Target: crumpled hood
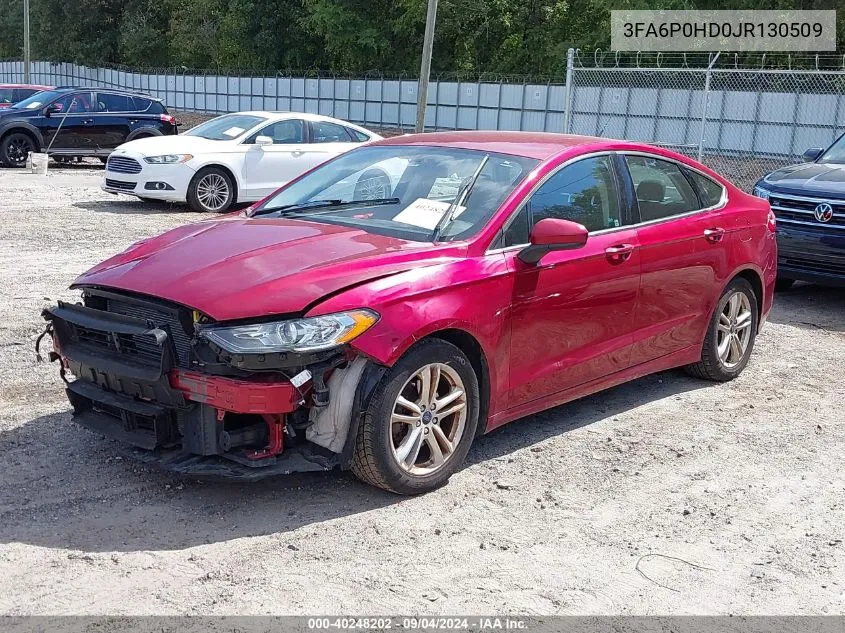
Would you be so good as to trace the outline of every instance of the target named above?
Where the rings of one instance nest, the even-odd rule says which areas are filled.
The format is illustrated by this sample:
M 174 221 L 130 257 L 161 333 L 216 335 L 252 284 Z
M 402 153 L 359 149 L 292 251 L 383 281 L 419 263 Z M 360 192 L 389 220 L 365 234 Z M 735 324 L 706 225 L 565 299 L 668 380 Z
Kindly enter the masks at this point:
M 348 286 L 414 268 L 455 258 L 456 246 L 414 242 L 372 234 L 353 228 L 288 219 L 251 219 L 238 216 L 230 217 L 183 226 L 135 245 L 84 273 L 72 284 L 113 288 L 163 298 L 198 310 L 219 321 L 300 312 L 313 303 Z
M 798 190 L 805 194 L 830 194 L 836 196 L 845 196 L 845 165 L 829 163 L 803 163 L 785 167 L 774 172 L 765 177 L 764 183 L 774 185 L 779 188 Z

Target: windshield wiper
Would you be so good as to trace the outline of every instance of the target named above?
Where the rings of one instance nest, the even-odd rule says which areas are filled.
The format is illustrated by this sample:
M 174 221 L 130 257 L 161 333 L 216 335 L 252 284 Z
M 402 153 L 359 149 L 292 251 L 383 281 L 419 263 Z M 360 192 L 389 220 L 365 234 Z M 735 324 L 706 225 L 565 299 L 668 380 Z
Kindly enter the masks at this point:
M 369 205 L 373 206 L 398 204 L 402 201 L 398 198 L 382 198 L 378 199 L 358 200 L 345 201 L 338 199 L 318 200 L 314 200 L 303 203 L 285 205 L 271 208 L 265 207 L 254 212 L 251 217 L 276 213 L 283 215 L 294 212 L 313 209 L 320 209 L 337 208 L 358 205 Z
M 485 154 L 477 168 L 468 181 L 465 182 L 458 191 L 455 197 L 447 209 L 434 228 L 431 237 L 431 241 L 436 243 L 444 227 L 450 223 L 458 207 L 465 201 L 479 177 L 481 172 L 489 159 L 489 154 Z

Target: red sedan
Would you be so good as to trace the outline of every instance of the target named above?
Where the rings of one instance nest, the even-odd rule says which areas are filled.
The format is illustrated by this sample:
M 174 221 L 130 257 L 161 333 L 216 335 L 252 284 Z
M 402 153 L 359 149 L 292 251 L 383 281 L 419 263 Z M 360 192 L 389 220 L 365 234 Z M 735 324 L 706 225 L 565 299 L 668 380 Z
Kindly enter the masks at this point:
M 0 84 L 0 109 L 6 109 L 36 93 L 46 90 L 50 90 L 54 87 L 50 86 L 28 84 Z
M 605 139 L 536 133 L 464 132 L 401 136 L 369 144 L 319 166 L 242 213 L 205 220 L 138 243 L 77 278 L 83 304 L 60 304 L 44 311 L 78 422 L 131 445 L 134 456 L 189 475 L 225 475 L 250 479 L 297 470 L 349 468 L 362 480 L 397 493 L 413 494 L 439 487 L 461 466 L 474 438 L 508 422 L 647 374 L 682 366 L 699 378 L 730 381 L 746 367 L 758 331 L 771 308 L 776 270 L 775 220 L 767 202 L 746 194 L 696 161 L 657 147 Z

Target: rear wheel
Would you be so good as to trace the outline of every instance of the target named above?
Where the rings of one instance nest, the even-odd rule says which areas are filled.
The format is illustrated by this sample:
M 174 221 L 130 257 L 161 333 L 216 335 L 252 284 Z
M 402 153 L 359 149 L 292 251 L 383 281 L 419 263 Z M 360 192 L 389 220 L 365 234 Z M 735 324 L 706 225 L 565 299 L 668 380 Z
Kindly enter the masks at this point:
M 4 137 L 0 143 L 0 162 L 7 167 L 21 167 L 25 165 L 29 152 L 37 151 L 36 145 L 32 138 L 28 134 L 21 132 L 12 132 Z
M 756 296 L 750 283 L 742 278 L 736 278 L 730 283 L 721 296 L 711 319 L 704 342 L 700 361 L 686 368 L 691 375 L 701 378 L 717 381 L 728 381 L 738 376 L 747 364 L 754 345 L 758 323 L 758 306 Z
M 400 494 L 418 494 L 432 490 L 444 484 L 463 462 L 475 435 L 479 412 L 479 390 L 476 375 L 467 357 L 454 345 L 438 339 L 429 339 L 421 342 L 408 351 L 385 375 L 375 390 L 358 432 L 352 466 L 353 473 L 367 483 Z
M 188 187 L 187 196 L 188 205 L 193 211 L 216 212 L 224 212 L 231 206 L 235 199 L 234 190 L 234 183 L 228 173 L 216 167 L 209 167 L 201 170 L 195 175 Z

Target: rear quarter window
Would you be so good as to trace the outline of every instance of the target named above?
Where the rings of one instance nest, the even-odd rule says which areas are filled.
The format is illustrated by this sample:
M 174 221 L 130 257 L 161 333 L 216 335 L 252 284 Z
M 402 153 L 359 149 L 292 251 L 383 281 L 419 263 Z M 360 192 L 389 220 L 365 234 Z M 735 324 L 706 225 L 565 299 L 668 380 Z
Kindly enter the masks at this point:
M 711 179 L 696 172 L 689 172 L 692 179 L 699 194 L 703 209 L 719 205 L 724 195 L 724 187 Z

